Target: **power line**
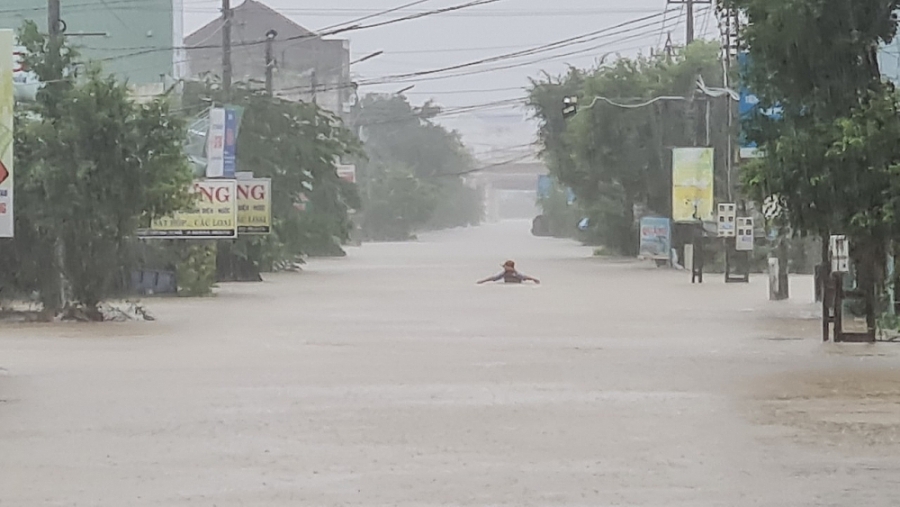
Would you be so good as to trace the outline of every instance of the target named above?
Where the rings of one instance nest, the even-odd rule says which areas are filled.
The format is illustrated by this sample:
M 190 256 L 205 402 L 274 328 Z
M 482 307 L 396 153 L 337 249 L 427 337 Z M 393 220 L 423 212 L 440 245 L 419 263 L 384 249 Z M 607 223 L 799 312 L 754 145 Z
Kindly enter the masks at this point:
M 420 76 L 460 69 L 472 66 L 525 56 L 569 46 L 570 45 L 583 44 L 607 36 L 621 34 L 608 32 L 644 21 L 652 18 L 659 17 L 660 13 L 645 17 L 633 20 L 582 35 L 557 41 L 529 49 L 505 54 L 473 61 L 461 64 L 403 75 L 394 76 L 398 78 Z
M 402 17 L 366 25 L 353 25 L 320 33 L 299 35 L 280 39 L 280 42 L 286 42 L 309 39 L 315 39 L 349 32 L 386 26 L 398 23 L 470 8 L 495 3 L 502 0 L 473 0 L 466 3 Z M 109 61 L 132 57 L 161 51 L 215 49 L 222 48 L 218 43 L 209 45 L 179 46 L 152 48 L 141 51 L 104 58 L 99 61 Z M 252 46 L 265 44 L 265 39 L 260 39 L 233 45 L 236 47 L 240 45 L 247 46 Z

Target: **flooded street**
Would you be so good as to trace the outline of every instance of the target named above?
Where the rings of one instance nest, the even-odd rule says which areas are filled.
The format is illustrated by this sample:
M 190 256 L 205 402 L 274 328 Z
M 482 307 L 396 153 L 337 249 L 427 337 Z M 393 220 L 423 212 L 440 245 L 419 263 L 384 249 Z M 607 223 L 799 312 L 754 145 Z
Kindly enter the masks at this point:
M 157 322 L 116 324 L 27 326 L 0 325 L 0 506 L 12 506 L 472 505 L 545 506 L 900 506 L 900 350 L 896 345 L 822 345 L 810 278 L 795 276 L 791 303 L 769 303 L 764 276 L 747 285 L 725 286 L 720 275 L 710 275 L 706 285 L 692 286 L 686 273 L 658 270 L 637 262 L 591 258 L 591 250 L 570 241 L 531 237 L 526 222 L 509 222 L 470 229 L 426 234 L 413 244 L 368 244 L 337 260 L 313 260 L 303 274 L 274 274 L 261 284 L 223 285 L 218 297 L 205 299 L 153 299 L 145 302 Z M 474 285 L 476 280 L 497 273 L 505 259 L 514 258 L 522 271 L 545 282 L 539 286 Z

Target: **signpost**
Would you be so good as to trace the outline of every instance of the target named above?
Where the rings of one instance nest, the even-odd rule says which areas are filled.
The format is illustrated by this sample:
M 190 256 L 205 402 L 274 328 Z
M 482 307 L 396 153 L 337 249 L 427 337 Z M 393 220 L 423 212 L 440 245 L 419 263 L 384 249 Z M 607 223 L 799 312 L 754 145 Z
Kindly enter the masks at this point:
M 750 252 L 754 250 L 754 219 L 750 217 L 742 217 L 737 219 L 737 228 L 735 250 L 741 252 Z
M 272 223 L 271 179 L 241 179 L 237 181 L 237 213 L 238 233 L 242 235 L 263 235 L 271 233 Z
M 10 238 L 14 236 L 14 176 L 13 172 L 14 160 L 13 154 L 14 144 L 13 126 L 14 112 L 13 52 L 14 34 L 12 30 L 0 30 L 0 55 L 10 55 L 0 59 L 0 238 Z
M 146 238 L 155 238 L 232 239 L 237 237 L 237 196 L 235 180 L 201 180 L 194 182 L 193 191 L 196 197 L 193 209 L 177 212 L 169 217 L 163 217 L 153 220 L 149 229 L 138 230 L 138 236 Z
M 721 238 L 736 238 L 736 205 L 733 203 L 718 204 L 717 235 Z

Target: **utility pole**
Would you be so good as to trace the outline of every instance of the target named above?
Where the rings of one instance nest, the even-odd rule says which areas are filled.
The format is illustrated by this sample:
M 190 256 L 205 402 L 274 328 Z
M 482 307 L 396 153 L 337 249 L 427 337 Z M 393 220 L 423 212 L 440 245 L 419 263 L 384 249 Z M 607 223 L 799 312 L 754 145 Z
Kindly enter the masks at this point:
M 223 63 L 222 61 L 223 69 L 222 77 L 223 83 L 223 90 L 225 94 L 225 101 L 230 100 L 233 74 L 231 54 L 232 48 L 231 32 L 232 28 L 232 17 L 233 13 L 230 0 L 222 0 L 223 22 Z
M 49 55 L 52 62 L 51 68 L 54 74 L 50 79 L 57 80 L 62 78 L 62 72 L 60 59 L 61 57 L 60 53 L 62 45 L 62 30 L 61 9 L 60 0 L 48 0 L 48 15 Z
M 50 77 L 52 81 L 57 81 L 63 78 L 64 71 L 61 59 L 61 50 L 63 43 L 63 23 L 61 17 L 61 9 L 60 0 L 48 0 L 48 24 L 49 44 L 48 51 L 51 64 L 51 72 Z M 59 310 L 65 310 L 68 305 L 68 282 L 65 275 L 66 257 L 65 244 L 60 234 L 56 236 L 55 243 L 55 259 L 59 273 L 58 288 Z M 56 98 L 48 104 L 48 115 L 55 118 L 58 113 L 58 104 Z M 58 85 L 58 83 L 48 83 L 51 88 Z
M 311 99 L 313 104 L 317 104 L 317 92 L 319 87 L 317 73 L 316 69 L 313 69 L 311 75 Z
M 48 0 L 48 32 L 52 40 L 60 35 L 61 21 L 61 9 L 60 0 Z
M 269 96 L 273 96 L 273 75 L 275 64 L 273 53 L 273 47 L 274 41 L 277 36 L 277 31 L 273 29 L 266 32 L 266 46 L 265 50 L 266 74 L 266 91 Z
M 685 0 L 687 20 L 686 21 L 686 45 L 689 45 L 694 42 L 695 33 L 694 22 L 694 0 Z
M 694 42 L 696 37 L 695 28 L 695 5 L 708 5 L 712 8 L 713 0 L 667 0 L 667 5 L 678 4 L 684 5 L 686 14 L 686 30 L 685 45 L 689 45 Z

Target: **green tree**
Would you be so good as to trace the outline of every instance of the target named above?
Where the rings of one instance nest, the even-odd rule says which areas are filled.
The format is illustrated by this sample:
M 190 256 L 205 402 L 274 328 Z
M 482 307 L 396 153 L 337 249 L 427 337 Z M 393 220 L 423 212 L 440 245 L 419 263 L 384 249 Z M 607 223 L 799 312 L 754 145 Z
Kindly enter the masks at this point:
M 10 246 L 29 280 L 18 279 L 20 290 L 39 290 L 45 308 L 58 311 L 64 298 L 96 317 L 97 304 L 128 283 L 132 238 L 141 221 L 176 210 L 189 204 L 190 170 L 182 149 L 185 133 L 184 124 L 170 113 L 165 99 L 139 105 L 130 98 L 127 85 L 91 66 L 76 78 L 76 68 L 81 67 L 77 53 L 64 46 L 59 59 L 32 22 L 20 29 L 19 39 L 28 51 L 26 62 L 47 83 L 32 106 L 19 108 L 16 120 L 17 214 L 17 237 Z M 67 298 L 61 297 L 59 279 L 66 280 Z
M 543 147 L 542 155 L 557 180 L 575 191 L 579 208 L 590 218 L 591 228 L 585 239 L 590 242 L 599 243 L 623 254 L 635 254 L 637 249 L 637 210 L 642 209 L 649 215 L 671 216 L 671 153 L 667 147 L 705 145 L 707 121 L 698 111 L 706 104 L 692 100 L 698 75 L 711 86 L 721 86 L 724 80 L 716 44 L 697 42 L 672 59 L 656 57 L 621 58 L 588 71 L 573 69 L 559 78 L 548 77 L 532 83 L 530 104 L 541 124 L 539 137 Z M 728 104 L 709 101 L 710 142 L 711 146 L 724 146 L 729 132 L 714 125 L 724 125 Z M 563 119 L 562 106 L 564 97 L 579 97 L 580 111 L 573 119 Z M 652 102 L 660 96 L 681 96 L 686 100 Z M 724 149 L 716 164 L 721 168 L 725 164 Z
M 777 107 L 781 114 L 773 117 L 758 113 L 745 125 L 767 156 L 748 167 L 743 176 L 749 191 L 758 201 L 777 194 L 784 205 L 784 216 L 796 232 L 819 235 L 826 240 L 831 233 L 849 234 L 853 242 L 852 254 L 857 263 L 860 285 L 869 298 L 884 279 L 883 262 L 887 242 L 897 236 L 897 174 L 900 155 L 896 141 L 900 128 L 898 97 L 893 85 L 882 79 L 876 56 L 878 45 L 891 42 L 897 33 L 897 21 L 893 14 L 900 6 L 899 1 L 859 0 L 845 2 L 834 0 L 730 0 L 723 5 L 741 10 L 748 23 L 742 34 L 751 62 L 742 78 L 758 94 L 762 112 Z M 874 325 L 874 316 L 869 315 L 870 326 Z
M 480 191 L 464 185 L 460 176 L 474 168 L 474 160 L 466 150 L 458 134 L 447 130 L 433 121 L 442 110 L 430 102 L 416 109 L 403 96 L 370 94 L 362 99 L 354 112 L 353 122 L 364 141 L 365 158 L 359 161 L 360 183 L 363 187 L 364 207 L 363 232 L 371 240 L 406 240 L 417 230 L 446 228 L 476 224 L 483 218 L 483 206 Z
M 343 158 L 348 158 L 359 153 L 358 142 L 336 117 L 313 104 L 283 100 L 243 85 L 237 85 L 232 88 L 231 104 L 242 107 L 243 111 L 237 147 L 238 171 L 252 171 L 256 177 L 272 178 L 274 232 L 270 237 L 243 237 L 235 242 L 220 242 L 220 279 L 257 279 L 260 271 L 269 271 L 274 267 L 295 261 L 301 255 L 345 255 L 340 245 L 347 240 L 352 226 L 348 210 L 361 208 L 357 187 L 337 177 L 336 164 Z M 188 83 L 185 92 L 185 104 L 189 107 L 203 107 L 212 102 L 223 103 L 224 97 L 212 83 Z

